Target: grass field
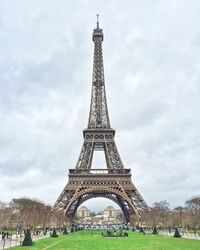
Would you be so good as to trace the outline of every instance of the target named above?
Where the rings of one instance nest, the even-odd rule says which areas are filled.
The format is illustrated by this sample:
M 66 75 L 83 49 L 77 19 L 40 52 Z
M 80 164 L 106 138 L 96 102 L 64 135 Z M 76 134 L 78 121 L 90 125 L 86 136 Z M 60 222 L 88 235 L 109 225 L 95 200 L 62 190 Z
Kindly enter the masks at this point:
M 102 237 L 101 234 L 102 231 L 85 231 L 87 230 L 73 233 L 66 235 L 61 235 L 57 238 L 47 238 L 40 240 L 36 241 L 36 245 L 29 247 L 19 247 L 8 248 L 11 250 L 21 250 L 19 249 L 28 250 L 47 250 L 45 249 L 52 250 L 200 250 L 200 241 L 180 238 L 175 238 L 167 236 L 155 235 L 145 235 L 135 232 L 128 231 L 129 237 L 123 238 L 114 238 Z

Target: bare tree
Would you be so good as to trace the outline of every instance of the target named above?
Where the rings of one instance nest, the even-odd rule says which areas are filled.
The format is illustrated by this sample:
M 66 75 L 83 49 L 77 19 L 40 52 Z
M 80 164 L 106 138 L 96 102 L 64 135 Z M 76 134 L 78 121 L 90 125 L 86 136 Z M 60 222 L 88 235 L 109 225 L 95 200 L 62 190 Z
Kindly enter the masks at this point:
M 22 228 L 23 227 L 29 227 L 34 229 L 35 227 L 39 227 L 44 228 L 49 221 L 49 219 L 48 219 L 51 208 L 50 206 L 47 206 L 43 203 L 39 201 L 26 198 L 21 198 L 19 199 L 13 199 L 11 203 L 12 209 L 16 212 L 18 220 L 18 224 L 20 224 Z
M 6 207 L 6 203 L 1 201 L 0 202 L 0 210 L 2 210 Z
M 153 205 L 152 209 L 152 213 L 154 221 L 154 225 L 163 226 L 168 226 L 169 224 L 169 220 L 168 222 L 169 216 L 170 211 L 169 204 L 166 200 L 163 201 L 155 202 Z
M 200 196 L 196 196 L 198 197 L 195 197 L 191 199 L 186 201 L 185 203 L 186 207 L 186 212 L 187 210 L 188 215 L 190 218 L 190 226 L 194 228 L 199 227 L 200 229 Z
M 12 210 L 8 207 L 5 206 L 3 209 L 0 209 L 0 223 L 1 229 L 5 230 L 10 227 L 12 227 L 11 222 L 12 214 Z
M 179 207 L 174 208 L 171 214 L 171 222 L 173 223 L 170 223 L 174 226 L 178 226 L 181 227 L 185 226 L 186 220 L 186 215 L 185 208 L 181 206 L 177 206 Z

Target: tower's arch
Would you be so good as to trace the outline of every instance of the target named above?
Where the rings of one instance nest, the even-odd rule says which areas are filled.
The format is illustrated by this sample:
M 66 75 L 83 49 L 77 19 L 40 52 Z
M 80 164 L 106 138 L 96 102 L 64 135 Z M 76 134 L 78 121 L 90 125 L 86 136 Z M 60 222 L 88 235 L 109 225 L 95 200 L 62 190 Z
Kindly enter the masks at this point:
M 108 199 L 112 201 L 117 205 L 119 206 L 123 213 L 126 224 L 128 221 L 129 223 L 130 211 L 134 212 L 131 207 L 131 204 L 128 204 L 128 200 L 127 202 L 122 195 L 117 192 L 109 190 L 105 190 L 101 189 L 102 190 L 94 189 L 96 190 L 92 189 L 91 190 L 87 190 L 83 193 L 82 193 L 72 201 L 69 205 L 65 210 L 65 214 L 68 219 L 69 217 L 72 222 L 73 220 L 73 218 L 79 206 L 85 202 L 91 199 L 98 198 L 104 198 Z

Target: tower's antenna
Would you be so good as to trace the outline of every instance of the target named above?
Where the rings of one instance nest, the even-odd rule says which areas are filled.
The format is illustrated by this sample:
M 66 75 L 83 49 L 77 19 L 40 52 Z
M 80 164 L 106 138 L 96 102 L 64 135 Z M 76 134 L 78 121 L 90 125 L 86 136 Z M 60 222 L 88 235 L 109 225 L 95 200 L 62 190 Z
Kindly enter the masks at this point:
M 97 29 L 99 29 L 99 14 L 97 14 Z

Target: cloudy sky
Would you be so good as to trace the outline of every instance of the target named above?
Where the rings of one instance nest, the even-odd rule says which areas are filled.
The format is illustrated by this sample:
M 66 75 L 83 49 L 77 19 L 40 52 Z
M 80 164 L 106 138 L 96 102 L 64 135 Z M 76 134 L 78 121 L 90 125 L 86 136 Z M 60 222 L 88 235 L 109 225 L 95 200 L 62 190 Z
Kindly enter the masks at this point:
M 37 198 L 53 205 L 68 179 L 68 169 L 75 167 L 83 140 L 82 131 L 87 125 L 89 111 L 91 88 L 93 52 L 92 31 L 96 24 L 96 14 L 100 13 L 100 25 L 104 31 L 103 50 L 108 107 L 112 126 L 116 131 L 116 142 L 125 167 L 132 169 L 132 180 L 150 206 L 154 201 L 167 200 L 172 206 L 183 205 L 185 200 L 200 194 L 200 30 L 200 1 L 196 0 L 118 0 L 103 1 L 81 0 L 77 1 L 63 0 L 0 0 L 0 191 L 0 200 L 8 201 L 15 197 L 26 197 Z M 97 154 L 94 169 L 101 160 Z M 89 203 L 94 207 L 94 200 Z

